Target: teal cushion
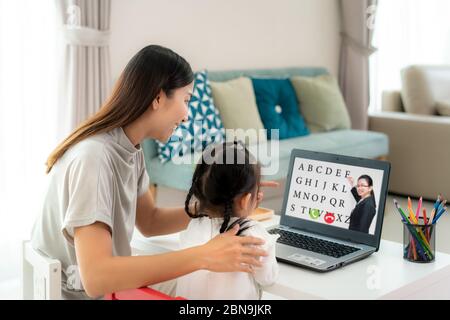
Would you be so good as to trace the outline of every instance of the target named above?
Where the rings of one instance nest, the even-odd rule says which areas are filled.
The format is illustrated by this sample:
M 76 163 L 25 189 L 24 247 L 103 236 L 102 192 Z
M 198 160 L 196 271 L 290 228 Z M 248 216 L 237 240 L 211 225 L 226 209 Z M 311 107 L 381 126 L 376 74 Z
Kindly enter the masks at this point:
M 213 102 L 210 85 L 206 70 L 204 71 L 196 72 L 192 98 L 189 103 L 188 117 L 188 121 L 180 124 L 166 144 L 158 141 L 158 155 L 161 162 L 166 162 L 170 160 L 174 157 L 182 157 L 187 154 L 197 151 L 202 151 L 208 145 L 212 143 L 220 143 L 224 141 L 225 131 L 218 111 Z
M 261 119 L 267 132 L 268 140 L 272 137 L 271 129 L 279 129 L 279 139 L 284 139 L 288 138 L 308 135 L 309 131 L 300 113 L 296 94 L 289 79 L 278 79 L 252 78 L 253 88 L 254 88 L 256 100 Z

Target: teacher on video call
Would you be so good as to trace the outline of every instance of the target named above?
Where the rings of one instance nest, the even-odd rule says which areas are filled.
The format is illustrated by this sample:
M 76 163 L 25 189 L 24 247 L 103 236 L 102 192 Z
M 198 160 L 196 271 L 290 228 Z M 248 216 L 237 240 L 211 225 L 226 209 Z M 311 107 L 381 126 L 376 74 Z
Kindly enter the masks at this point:
M 368 233 L 371 224 L 374 217 L 376 213 L 376 207 L 375 198 L 373 190 L 373 182 L 371 177 L 367 175 L 361 175 L 358 179 L 356 187 L 354 184 L 354 180 L 353 177 L 346 177 L 352 187 L 351 192 L 356 202 L 355 208 L 352 211 L 350 217 L 349 230 L 353 230 Z

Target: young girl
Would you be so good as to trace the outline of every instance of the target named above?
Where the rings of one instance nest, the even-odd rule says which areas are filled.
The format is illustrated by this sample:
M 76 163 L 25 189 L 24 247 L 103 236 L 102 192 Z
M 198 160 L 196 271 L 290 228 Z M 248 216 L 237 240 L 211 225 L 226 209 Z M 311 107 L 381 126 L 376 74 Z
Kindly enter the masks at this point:
M 212 272 L 205 270 L 197 271 L 179 278 L 177 282 L 177 295 L 190 299 L 261 299 L 261 287 L 273 284 L 278 276 L 278 267 L 275 255 L 275 244 L 277 236 L 270 235 L 262 226 L 255 221 L 251 221 L 245 218 L 250 215 L 257 205 L 257 197 L 260 180 L 260 166 L 245 147 L 239 142 L 230 142 L 208 148 L 204 152 L 201 161 L 197 166 L 193 176 L 192 184 L 185 203 L 185 211 L 192 219 L 185 231 L 180 234 L 180 240 L 182 248 L 188 248 L 206 243 L 218 234 L 225 232 L 236 224 L 240 225 L 240 235 L 252 235 L 266 240 L 263 249 L 269 254 L 258 261 L 250 257 L 248 262 L 252 261 L 255 266 L 252 273 L 235 272 L 225 273 Z M 195 206 L 191 206 L 191 197 L 196 198 Z M 190 212 L 189 207 L 195 207 L 195 212 Z

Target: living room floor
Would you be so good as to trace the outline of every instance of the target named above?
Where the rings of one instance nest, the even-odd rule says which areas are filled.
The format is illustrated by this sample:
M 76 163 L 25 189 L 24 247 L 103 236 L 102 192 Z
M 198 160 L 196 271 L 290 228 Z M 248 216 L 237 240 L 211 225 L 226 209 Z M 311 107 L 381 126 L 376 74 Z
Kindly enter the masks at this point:
M 398 200 L 401 207 L 406 209 L 407 205 L 407 198 L 397 196 L 389 195 L 386 202 L 385 214 L 384 218 L 382 234 L 383 239 L 401 243 L 403 235 L 403 228 L 400 216 L 396 210 L 393 201 L 394 198 Z M 450 219 L 449 214 L 445 214 L 440 218 L 436 231 L 436 250 L 450 254 L 450 228 Z M 0 299 L 20 299 L 21 294 L 20 283 L 19 279 L 13 279 L 9 281 L 0 282 Z M 432 208 L 434 203 L 426 201 L 422 203 L 427 209 Z M 416 201 L 412 205 L 417 206 Z

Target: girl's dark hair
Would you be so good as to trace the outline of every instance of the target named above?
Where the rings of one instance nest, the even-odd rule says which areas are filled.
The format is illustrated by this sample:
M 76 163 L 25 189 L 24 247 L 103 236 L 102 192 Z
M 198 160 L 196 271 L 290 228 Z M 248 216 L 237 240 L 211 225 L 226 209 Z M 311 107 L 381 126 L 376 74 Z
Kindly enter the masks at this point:
M 142 115 L 149 107 L 162 89 L 169 98 L 175 90 L 186 86 L 194 80 L 193 72 L 188 62 L 172 50 L 156 45 L 150 45 L 140 50 L 129 62 L 118 80 L 111 95 L 99 111 L 82 123 L 51 153 L 47 160 L 47 174 L 51 170 L 56 161 L 73 145 L 90 136 L 128 125 Z
M 359 180 L 363 179 L 367 182 L 369 187 L 372 187 L 373 187 L 373 182 L 372 178 L 368 175 L 362 175 L 357 179 Z M 373 188 L 372 188 L 371 195 L 371 196 L 375 198 Z
M 253 198 L 257 195 L 260 178 L 260 166 L 241 142 L 233 141 L 235 142 L 227 142 L 210 148 L 206 148 L 199 163 L 194 172 L 191 185 L 185 203 L 185 211 L 192 219 L 208 215 L 198 212 L 208 209 L 216 208 L 220 207 L 223 211 L 224 220 L 220 229 L 220 233 L 226 232 L 230 219 L 234 214 L 233 204 L 236 196 L 248 193 L 251 193 Z M 193 195 L 197 200 L 194 214 L 190 212 L 189 206 Z M 197 202 L 199 206 L 197 209 Z

